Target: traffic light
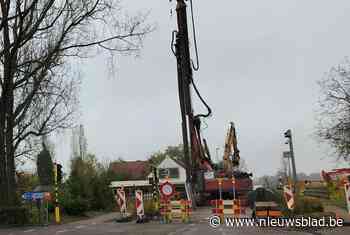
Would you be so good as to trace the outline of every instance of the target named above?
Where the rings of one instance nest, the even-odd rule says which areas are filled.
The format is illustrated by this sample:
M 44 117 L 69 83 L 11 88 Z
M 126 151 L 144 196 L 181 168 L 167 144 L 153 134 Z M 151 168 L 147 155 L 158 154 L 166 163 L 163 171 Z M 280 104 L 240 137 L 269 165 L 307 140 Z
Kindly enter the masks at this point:
M 157 184 L 159 183 L 159 180 L 157 172 L 157 168 L 155 166 L 153 169 L 154 181 L 154 183 Z
M 289 128 L 284 134 L 285 139 L 286 138 L 290 138 L 291 136 L 291 131 Z
M 57 176 L 57 183 L 60 184 L 62 180 L 62 165 L 58 164 L 56 164 Z

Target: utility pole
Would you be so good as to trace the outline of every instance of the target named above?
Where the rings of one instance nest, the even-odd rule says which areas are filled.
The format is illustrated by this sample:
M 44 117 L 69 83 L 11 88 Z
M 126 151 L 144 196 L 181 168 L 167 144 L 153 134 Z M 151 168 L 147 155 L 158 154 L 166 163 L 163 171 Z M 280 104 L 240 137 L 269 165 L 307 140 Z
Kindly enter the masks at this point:
M 289 129 L 284 133 L 284 137 L 288 139 L 289 146 L 290 150 L 290 156 L 292 164 L 293 178 L 294 183 L 294 187 L 293 191 L 295 192 L 297 184 L 297 177 L 296 168 L 294 152 L 293 146 L 292 133 L 290 129 Z

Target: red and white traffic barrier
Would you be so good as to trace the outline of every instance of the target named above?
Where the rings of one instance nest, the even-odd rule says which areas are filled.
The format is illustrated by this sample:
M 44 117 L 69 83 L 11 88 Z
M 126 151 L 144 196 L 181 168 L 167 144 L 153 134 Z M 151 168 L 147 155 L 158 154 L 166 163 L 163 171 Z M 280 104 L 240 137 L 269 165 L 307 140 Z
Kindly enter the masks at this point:
M 143 194 L 142 190 L 135 190 L 135 195 L 136 211 L 136 215 L 137 213 L 138 220 L 142 220 L 144 216 L 144 211 L 143 198 Z
M 124 192 L 123 188 L 118 188 L 116 192 L 117 192 L 116 195 L 116 199 L 120 209 L 121 214 L 124 215 L 126 214 L 127 210 L 126 202 L 125 191 Z
M 285 185 L 284 188 L 284 197 L 286 201 L 287 207 L 292 210 L 294 209 L 294 197 L 292 189 L 293 188 L 289 185 Z

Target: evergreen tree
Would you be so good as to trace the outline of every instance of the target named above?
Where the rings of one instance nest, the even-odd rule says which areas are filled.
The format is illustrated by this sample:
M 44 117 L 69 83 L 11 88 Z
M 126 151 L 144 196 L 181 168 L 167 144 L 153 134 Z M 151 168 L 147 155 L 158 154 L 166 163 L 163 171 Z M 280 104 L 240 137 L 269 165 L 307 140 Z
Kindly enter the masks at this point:
M 40 184 L 43 185 L 52 185 L 54 176 L 53 175 L 53 164 L 52 160 L 51 155 L 45 144 L 43 144 L 43 149 L 39 154 L 37 157 L 37 170 Z

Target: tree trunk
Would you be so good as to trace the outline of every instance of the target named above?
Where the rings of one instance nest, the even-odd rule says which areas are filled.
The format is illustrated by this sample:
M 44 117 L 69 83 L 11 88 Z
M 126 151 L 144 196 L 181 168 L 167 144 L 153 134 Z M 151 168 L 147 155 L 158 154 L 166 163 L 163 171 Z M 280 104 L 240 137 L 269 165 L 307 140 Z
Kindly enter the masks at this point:
M 13 138 L 14 126 L 14 117 L 13 113 L 14 101 L 14 96 L 13 81 L 12 76 L 10 76 L 10 79 L 8 79 L 7 84 L 8 91 L 7 94 L 7 102 L 6 106 L 7 110 L 6 123 L 6 144 L 5 142 L 6 150 L 7 170 L 8 196 L 7 205 L 16 205 L 16 192 L 15 169 L 15 162 L 14 155 L 15 155 Z M 10 73 L 12 75 L 11 70 Z
M 4 136 L 5 132 L 5 114 L 4 101 L 4 99 L 5 101 L 3 89 L 0 100 L 0 189 L 1 187 L 0 194 L 0 207 L 4 205 L 6 205 L 7 199 L 7 181 L 6 166 L 5 145 L 5 140 Z

